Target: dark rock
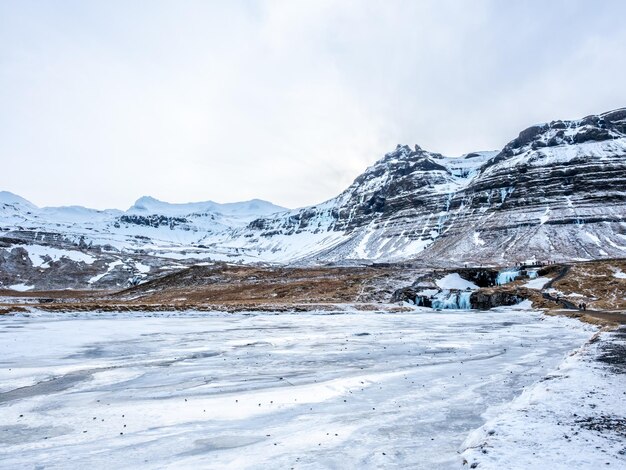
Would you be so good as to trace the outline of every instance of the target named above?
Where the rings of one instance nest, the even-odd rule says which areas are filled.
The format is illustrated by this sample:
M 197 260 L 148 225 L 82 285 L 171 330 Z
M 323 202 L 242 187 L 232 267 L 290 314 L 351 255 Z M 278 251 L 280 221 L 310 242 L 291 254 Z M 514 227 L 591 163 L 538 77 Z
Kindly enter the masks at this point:
M 147 216 L 137 215 L 123 215 L 118 218 L 119 222 L 122 223 L 135 225 L 148 226 L 156 228 L 163 226 L 167 226 L 171 229 L 179 225 L 189 223 L 189 221 L 182 217 L 170 217 L 162 215 L 155 214 Z
M 413 287 L 404 287 L 397 290 L 393 293 L 391 298 L 391 302 L 415 302 L 417 294 L 417 289 Z
M 472 282 L 479 287 L 490 287 L 496 285 L 496 279 L 498 274 L 498 270 L 487 268 L 461 268 L 456 270 L 461 278 Z
M 515 293 L 498 290 L 494 291 L 482 290 L 477 290 L 472 293 L 470 297 L 470 302 L 472 309 L 479 309 L 484 310 L 501 306 L 507 306 L 516 305 L 525 299 Z
M 600 141 L 607 140 L 613 138 L 611 134 L 608 130 L 595 127 L 583 130 L 574 135 L 573 140 L 575 144 L 583 143 L 589 141 Z

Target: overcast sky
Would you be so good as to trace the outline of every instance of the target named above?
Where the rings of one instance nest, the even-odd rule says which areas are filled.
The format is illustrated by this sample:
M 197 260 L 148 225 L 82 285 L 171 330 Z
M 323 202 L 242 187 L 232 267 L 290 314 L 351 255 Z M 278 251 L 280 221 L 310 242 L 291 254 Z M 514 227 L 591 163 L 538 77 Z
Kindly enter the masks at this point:
M 579 117 L 626 106 L 626 1 L 440 1 L 359 0 L 267 1 L 0 0 L 0 190 L 12 191 L 41 206 L 78 204 L 98 208 L 127 208 L 142 194 L 173 202 L 212 200 L 223 203 L 260 197 L 290 208 L 317 203 L 339 194 L 362 171 L 400 143 L 415 144 L 453 157 L 475 150 L 499 149 L 531 123 Z

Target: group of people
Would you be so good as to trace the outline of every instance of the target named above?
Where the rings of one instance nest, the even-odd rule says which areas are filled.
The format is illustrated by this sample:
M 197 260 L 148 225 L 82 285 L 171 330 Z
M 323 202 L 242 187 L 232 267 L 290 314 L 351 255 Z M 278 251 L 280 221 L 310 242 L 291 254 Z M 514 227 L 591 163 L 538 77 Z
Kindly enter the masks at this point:
M 557 264 L 557 261 L 548 260 L 546 261 L 535 261 L 517 262 L 515 266 L 521 268 L 528 267 L 541 266 L 545 266 Z

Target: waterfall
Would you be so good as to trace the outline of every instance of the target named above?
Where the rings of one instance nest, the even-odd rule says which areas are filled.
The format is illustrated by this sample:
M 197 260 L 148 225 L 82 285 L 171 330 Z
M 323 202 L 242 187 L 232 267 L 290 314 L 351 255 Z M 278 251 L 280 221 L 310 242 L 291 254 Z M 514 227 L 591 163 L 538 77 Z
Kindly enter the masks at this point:
M 496 285 L 503 285 L 513 281 L 514 280 L 520 275 L 520 271 L 518 270 L 506 270 L 498 273 L 496 280 Z
M 432 309 L 452 309 L 467 310 L 471 309 L 470 298 L 472 292 L 470 291 L 463 292 L 457 291 L 450 291 L 444 290 L 433 297 L 432 302 Z
M 471 309 L 470 296 L 471 298 L 471 292 L 462 292 L 458 294 L 458 301 L 459 309 L 467 310 Z

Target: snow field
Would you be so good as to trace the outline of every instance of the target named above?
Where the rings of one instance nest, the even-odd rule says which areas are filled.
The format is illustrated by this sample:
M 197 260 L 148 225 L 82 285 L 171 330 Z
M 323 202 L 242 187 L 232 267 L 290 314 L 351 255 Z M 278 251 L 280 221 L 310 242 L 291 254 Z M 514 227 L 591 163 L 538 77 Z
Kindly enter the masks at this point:
M 485 423 L 484 412 L 510 401 L 557 366 L 566 354 L 590 337 L 591 329 L 573 320 L 545 317 L 523 305 L 481 313 L 419 309 L 419 313 L 387 314 L 352 312 L 344 314 L 203 314 L 191 312 L 166 314 L 37 314 L 4 318 L 0 328 L 0 353 L 4 361 L 0 373 L 0 429 L 4 440 L 0 452 L 0 467 L 17 469 L 43 465 L 47 468 L 263 468 L 370 468 L 374 467 L 459 468 L 461 461 L 458 451 L 469 433 Z

